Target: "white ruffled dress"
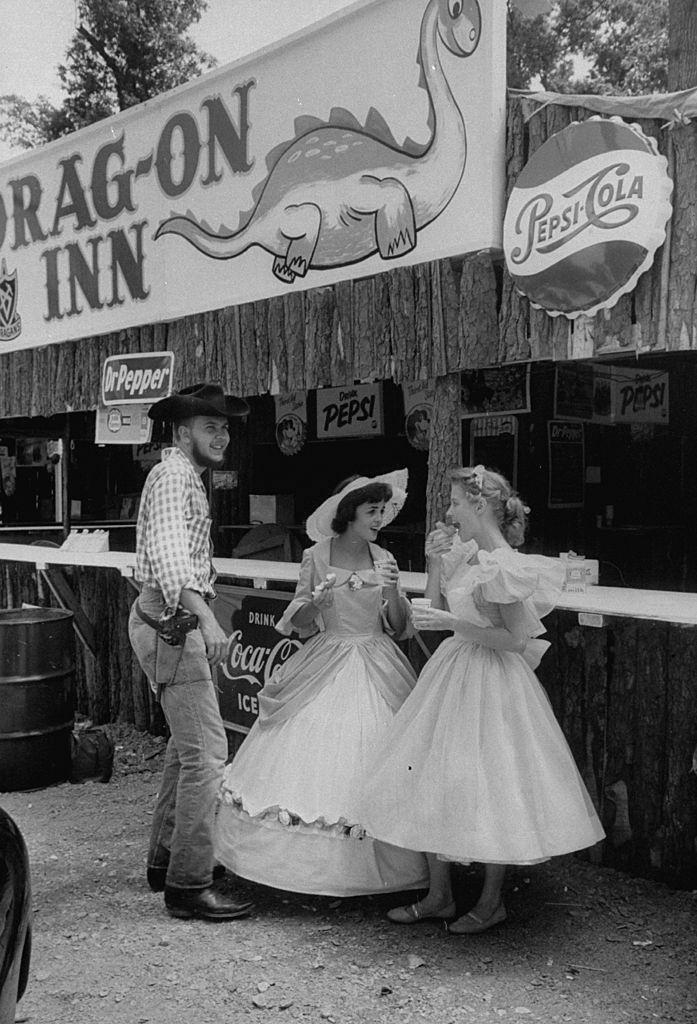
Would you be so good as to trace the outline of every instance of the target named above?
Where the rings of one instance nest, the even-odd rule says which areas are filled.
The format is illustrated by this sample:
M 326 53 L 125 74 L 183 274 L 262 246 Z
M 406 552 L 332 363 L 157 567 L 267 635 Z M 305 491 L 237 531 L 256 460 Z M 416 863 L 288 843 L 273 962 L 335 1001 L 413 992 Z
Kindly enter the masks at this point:
M 458 542 L 444 561 L 442 589 L 451 611 L 459 618 L 483 627 L 504 625 L 499 606 L 521 602 L 530 641 L 524 654 L 496 651 L 456 635 L 443 641 L 422 671 L 416 688 L 400 710 L 368 773 L 363 797 L 362 822 L 370 835 L 405 848 L 433 853 L 444 859 L 464 863 L 531 864 L 595 844 L 605 835 L 548 699 L 533 670 L 550 644 L 536 638 L 545 632 L 541 619 L 552 610 L 561 592 L 564 571 L 555 560 L 500 548 L 490 552 Z
M 332 571 L 336 576 L 332 606 L 324 607 L 304 635 L 316 634 L 286 662 L 275 680 L 260 692 L 260 715 L 224 776 L 216 827 L 216 854 L 220 861 L 239 876 L 276 888 L 305 893 L 346 896 L 420 888 L 427 883 L 427 866 L 424 855 L 375 841 L 365 835 L 358 803 L 367 765 L 381 745 L 396 713 L 415 686 L 415 671 L 386 631 L 381 583 L 374 571 L 351 572 L 331 566 L 329 539 L 305 551 L 296 594 L 276 628 L 289 635 L 294 614 L 310 601 L 312 590 Z M 380 547 L 371 544 L 373 562 L 388 556 Z

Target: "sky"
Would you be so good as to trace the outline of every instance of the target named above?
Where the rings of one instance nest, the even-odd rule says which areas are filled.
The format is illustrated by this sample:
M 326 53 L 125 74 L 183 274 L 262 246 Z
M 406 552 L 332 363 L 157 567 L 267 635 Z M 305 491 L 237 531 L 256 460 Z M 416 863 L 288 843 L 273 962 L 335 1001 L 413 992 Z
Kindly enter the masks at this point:
M 56 65 L 62 62 L 76 26 L 76 0 L 0 0 L 0 95 L 15 93 L 32 100 L 41 93 L 58 105 L 62 99 Z M 353 0 L 209 0 L 207 10 L 199 23 L 192 27 L 190 34 L 201 47 L 223 64 L 252 52 L 269 42 L 289 34 L 349 4 Z M 0 140 L 0 161 L 18 153 Z

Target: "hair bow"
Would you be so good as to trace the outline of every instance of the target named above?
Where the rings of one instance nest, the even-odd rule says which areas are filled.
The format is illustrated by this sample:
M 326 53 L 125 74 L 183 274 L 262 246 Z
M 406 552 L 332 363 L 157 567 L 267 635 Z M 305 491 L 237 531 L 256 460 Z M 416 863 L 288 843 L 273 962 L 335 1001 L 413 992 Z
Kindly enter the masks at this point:
M 479 464 L 472 468 L 471 472 L 474 479 L 474 482 L 479 491 L 481 492 L 483 488 L 483 484 L 485 468 L 483 465 Z

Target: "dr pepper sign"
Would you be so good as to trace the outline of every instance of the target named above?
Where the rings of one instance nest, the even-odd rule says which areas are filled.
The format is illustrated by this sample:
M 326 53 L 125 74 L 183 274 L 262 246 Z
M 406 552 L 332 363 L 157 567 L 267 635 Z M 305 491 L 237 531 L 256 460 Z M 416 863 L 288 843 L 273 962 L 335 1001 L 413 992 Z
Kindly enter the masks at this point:
M 547 140 L 533 155 L 518 178 L 509 199 L 504 222 L 504 250 L 507 268 L 517 288 L 536 306 L 554 316 L 563 315 L 571 319 L 609 308 L 634 288 L 641 274 L 651 266 L 656 251 L 663 242 L 671 210 L 672 181 L 667 171 L 667 160 L 658 152 L 655 140 L 644 135 L 637 125 L 623 122 L 620 118 L 593 117 L 583 123 L 574 123 Z
M 105 406 L 128 404 L 144 404 L 149 405 L 162 398 L 168 397 L 172 391 L 174 363 L 174 354 L 170 351 L 131 353 L 107 357 L 103 366 L 101 400 Z

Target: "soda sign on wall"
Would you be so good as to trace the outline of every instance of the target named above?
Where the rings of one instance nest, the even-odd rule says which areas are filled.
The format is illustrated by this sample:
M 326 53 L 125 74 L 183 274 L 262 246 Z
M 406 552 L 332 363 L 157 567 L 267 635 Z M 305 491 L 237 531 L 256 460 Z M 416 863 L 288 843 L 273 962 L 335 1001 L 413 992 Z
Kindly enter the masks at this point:
M 170 350 L 160 352 L 134 353 L 107 357 L 104 363 L 102 377 L 102 401 L 105 406 L 133 403 L 151 404 L 170 395 L 172 391 L 174 355 Z
M 594 367 L 594 421 L 620 423 L 669 423 L 669 373 L 658 370 L 634 370 L 627 367 L 600 364 Z
M 405 416 L 405 433 L 411 446 L 418 450 L 425 451 L 429 449 L 433 405 L 435 392 L 435 386 L 433 381 L 424 381 L 406 382 L 402 384 Z
M 555 416 L 559 418 L 584 420 L 601 423 L 669 423 L 669 373 L 662 370 L 598 363 L 560 365 L 556 367 L 555 398 Z
M 382 384 L 370 384 L 321 389 L 317 391 L 317 439 L 321 439 L 363 436 L 378 436 L 383 434 L 383 417 Z
M 103 364 L 101 389 L 97 411 L 95 433 L 95 444 L 141 445 L 150 442 L 153 422 L 148 418 L 148 410 L 153 403 L 172 394 L 174 355 L 170 350 L 160 352 L 128 353 L 107 357 Z
M 107 407 L 100 403 L 97 409 L 95 424 L 95 443 L 101 445 L 115 444 L 122 445 L 144 445 L 148 443 L 152 435 L 153 422 L 148 416 L 149 404 L 131 404 L 127 403 L 122 406 L 111 405 Z
M 275 396 L 276 422 L 276 438 L 279 449 L 284 455 L 291 456 L 297 454 L 304 446 L 307 435 L 307 394 L 303 391 L 295 391 Z
M 520 292 L 535 306 L 544 309 L 552 316 L 564 315 L 571 319 L 610 307 L 635 287 L 640 276 L 651 266 L 656 250 L 663 244 L 671 211 L 672 181 L 668 173 L 666 158 L 658 152 L 656 141 L 642 132 L 638 125 L 625 123 L 619 118 L 592 117 L 583 123 L 574 123 L 549 138 L 530 158 L 511 192 L 505 216 L 503 238 L 507 269 Z
M 217 597 L 213 606 L 217 620 L 231 639 L 226 661 L 218 669 L 218 685 L 221 714 L 226 728 L 239 732 L 247 732 L 257 718 L 259 709 L 258 696 L 262 688 L 300 647 L 302 642 L 294 634 L 287 638 L 274 629 L 293 595 L 260 596 L 240 588 L 217 585 Z

